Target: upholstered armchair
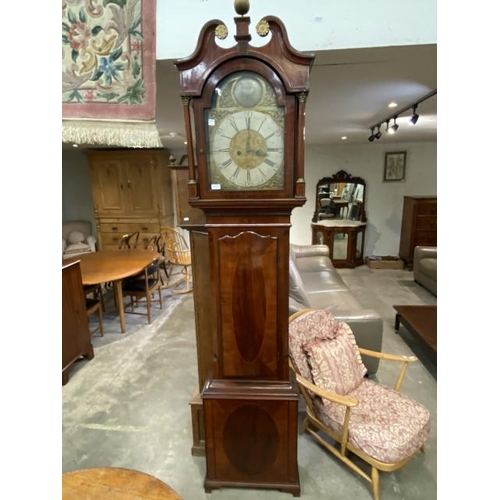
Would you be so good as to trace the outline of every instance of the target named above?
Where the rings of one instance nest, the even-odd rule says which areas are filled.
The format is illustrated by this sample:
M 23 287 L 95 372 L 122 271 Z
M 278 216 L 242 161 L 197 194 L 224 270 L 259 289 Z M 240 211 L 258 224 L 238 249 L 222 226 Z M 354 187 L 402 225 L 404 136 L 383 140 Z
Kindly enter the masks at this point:
M 90 221 L 80 220 L 76 220 L 72 221 L 62 221 L 62 257 L 65 258 L 71 257 L 79 254 L 96 251 L 96 238 L 92 234 L 92 226 Z
M 289 322 L 289 349 L 290 363 L 307 405 L 307 415 L 300 432 L 307 432 L 342 462 L 360 475 L 372 485 L 374 499 L 379 500 L 379 471 L 392 472 L 402 467 L 423 448 L 430 431 L 430 413 L 423 405 L 401 393 L 400 389 L 409 364 L 418 360 L 413 356 L 391 355 L 359 348 L 348 324 L 337 320 L 330 311 L 307 309 L 291 315 Z M 401 371 L 393 389 L 366 377 L 367 370 L 362 361 L 361 354 L 401 363 Z M 350 458 L 350 454 L 354 454 L 372 467 L 370 476 Z

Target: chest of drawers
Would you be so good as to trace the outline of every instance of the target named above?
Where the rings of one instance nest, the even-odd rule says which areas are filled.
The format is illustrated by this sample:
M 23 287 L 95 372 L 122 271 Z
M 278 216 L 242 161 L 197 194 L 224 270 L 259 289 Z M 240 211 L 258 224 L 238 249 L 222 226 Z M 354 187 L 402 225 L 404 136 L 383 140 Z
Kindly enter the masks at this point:
M 437 246 L 437 196 L 405 196 L 404 200 L 400 241 L 399 256 L 411 270 L 413 266 L 413 254 L 415 246 Z

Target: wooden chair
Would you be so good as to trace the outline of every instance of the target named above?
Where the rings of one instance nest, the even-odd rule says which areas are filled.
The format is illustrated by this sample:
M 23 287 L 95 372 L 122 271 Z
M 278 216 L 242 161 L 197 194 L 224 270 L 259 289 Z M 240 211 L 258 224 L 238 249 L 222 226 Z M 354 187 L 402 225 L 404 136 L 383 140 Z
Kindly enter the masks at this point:
M 169 280 L 175 275 L 181 274 L 181 278 L 171 283 L 169 282 L 168 287 L 172 289 L 172 293 L 177 294 L 189 293 L 193 290 L 191 276 L 192 272 L 191 255 L 190 249 L 182 233 L 176 228 L 167 227 L 163 229 L 161 234 L 164 240 L 165 246 L 165 256 L 170 268 Z M 180 289 L 176 288 L 180 283 L 185 283 L 185 288 Z M 181 269 L 174 274 L 173 270 L 176 267 Z
M 160 254 L 159 260 L 160 270 L 160 275 L 162 286 L 162 288 L 166 287 L 168 283 L 169 277 L 169 264 L 166 258 L 165 253 L 165 241 L 162 235 L 158 233 L 158 235 L 151 237 L 145 244 L 143 248 L 156 251 Z M 161 273 L 162 269 L 165 274 L 165 281 Z
M 96 333 L 99 332 L 101 337 L 105 336 L 104 335 L 103 325 L 102 310 L 102 303 L 100 299 L 88 298 L 87 296 L 86 301 L 86 310 L 87 316 L 89 323 L 89 333 L 91 337 Z M 91 316 L 96 313 L 98 314 L 98 326 L 92 330 L 90 328 L 90 320 Z
M 330 311 L 307 309 L 296 313 L 289 318 L 289 349 L 290 363 L 307 406 L 307 414 L 300 431 L 306 431 L 342 462 L 372 484 L 374 500 L 379 500 L 379 471 L 392 472 L 402 467 L 423 448 L 430 431 L 430 412 L 422 405 L 399 392 L 409 364 L 418 360 L 415 356 L 408 357 L 381 353 L 358 348 L 352 331 L 347 323 L 337 321 Z M 402 364 L 394 390 L 365 377 L 367 371 L 361 359 L 361 354 Z M 370 476 L 348 457 L 351 452 L 371 466 Z
M 137 249 L 140 233 L 141 232 L 132 232 L 134 233 L 129 233 L 121 235 L 120 240 L 118 247 L 118 249 Z
M 120 250 L 133 249 L 137 248 L 140 232 L 135 232 L 131 233 L 122 234 L 118 245 L 118 249 Z M 104 284 L 106 289 L 112 289 L 112 282 L 108 282 Z M 115 303 L 116 305 L 116 298 Z
M 105 307 L 102 289 L 102 287 L 100 283 L 92 285 L 84 285 L 84 292 L 86 299 L 90 293 L 91 295 L 92 293 L 92 298 L 96 300 L 99 300 L 101 304 L 102 312 L 105 312 Z
M 128 313 L 135 314 L 146 315 L 150 325 L 151 321 L 151 307 L 153 302 L 158 302 L 161 310 L 162 308 L 161 281 L 160 272 L 160 264 L 158 258 L 153 263 L 145 268 L 139 275 L 123 280 L 122 287 L 123 298 L 129 296 L 131 300 L 129 308 L 124 311 Z M 146 303 L 146 313 L 140 312 L 135 310 L 140 299 L 145 299 Z M 158 299 L 154 299 L 155 292 L 158 292 Z

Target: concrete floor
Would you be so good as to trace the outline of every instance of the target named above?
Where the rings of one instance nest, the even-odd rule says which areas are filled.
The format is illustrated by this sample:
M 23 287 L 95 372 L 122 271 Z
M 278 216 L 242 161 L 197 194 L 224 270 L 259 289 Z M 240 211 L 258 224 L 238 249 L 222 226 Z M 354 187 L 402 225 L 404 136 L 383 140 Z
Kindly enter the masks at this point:
M 164 310 L 155 309 L 152 324 L 147 326 L 145 317 L 127 315 L 128 333 L 121 334 L 110 294 L 107 294 L 104 338 L 94 337 L 95 358 L 89 361 L 81 360 L 73 367 L 68 384 L 62 388 L 62 472 L 94 467 L 109 466 L 140 470 L 161 479 L 179 493 L 184 500 L 217 499 L 257 500 L 293 498 L 290 494 L 272 490 L 224 488 L 208 494 L 204 492 L 205 458 L 191 456 L 192 435 L 189 401 L 197 383 L 193 301 L 192 295 L 172 295 L 169 290 L 164 290 Z M 427 406 L 432 414 L 432 429 L 425 450 L 398 472 L 381 474 L 381 500 L 432 500 L 437 498 L 437 381 L 420 361 L 410 367 L 403 388 L 404 392 Z M 414 353 L 400 335 L 394 334 L 394 304 L 436 304 L 436 298 L 414 282 L 412 272 L 405 270 L 372 270 L 363 265 L 355 269 L 339 269 L 345 281 L 362 304 L 377 311 L 384 320 L 383 351 L 404 354 Z M 306 500 L 347 499 L 372 499 L 371 485 L 347 468 L 307 435 L 298 435 L 298 458 L 302 498 Z M 376 379 L 391 386 L 397 377 L 389 363 L 383 361 Z

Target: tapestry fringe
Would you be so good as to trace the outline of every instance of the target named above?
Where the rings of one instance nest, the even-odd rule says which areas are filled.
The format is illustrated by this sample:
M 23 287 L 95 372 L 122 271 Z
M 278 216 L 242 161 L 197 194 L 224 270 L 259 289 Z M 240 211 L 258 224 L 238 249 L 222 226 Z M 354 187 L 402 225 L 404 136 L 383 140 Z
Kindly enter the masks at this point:
M 132 148 L 154 148 L 163 147 L 159 135 L 155 121 L 147 122 L 114 121 L 96 120 L 63 120 L 62 127 L 62 142 L 83 145 L 95 145 L 114 146 Z

